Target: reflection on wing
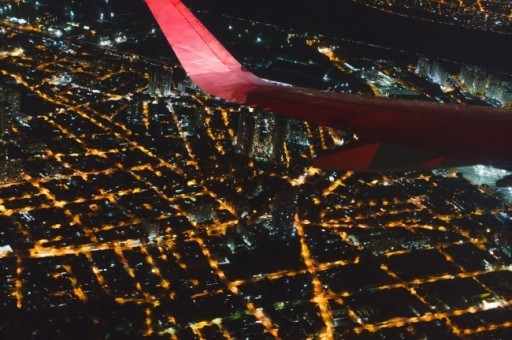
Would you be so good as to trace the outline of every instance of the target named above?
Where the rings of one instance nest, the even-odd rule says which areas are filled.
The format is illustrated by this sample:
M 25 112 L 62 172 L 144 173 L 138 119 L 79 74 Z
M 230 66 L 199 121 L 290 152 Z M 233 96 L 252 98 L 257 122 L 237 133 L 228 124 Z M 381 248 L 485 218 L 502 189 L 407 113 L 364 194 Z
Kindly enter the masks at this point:
M 319 157 L 313 163 L 321 168 L 365 171 L 423 169 L 478 163 L 492 164 L 498 167 L 512 165 L 512 111 L 475 106 L 443 105 L 436 103 L 361 96 L 327 92 L 302 88 L 281 86 L 264 81 L 246 70 L 233 57 L 179 0 L 145 0 L 190 78 L 204 91 L 227 100 L 268 110 L 285 116 L 356 133 L 363 138 L 360 142 Z

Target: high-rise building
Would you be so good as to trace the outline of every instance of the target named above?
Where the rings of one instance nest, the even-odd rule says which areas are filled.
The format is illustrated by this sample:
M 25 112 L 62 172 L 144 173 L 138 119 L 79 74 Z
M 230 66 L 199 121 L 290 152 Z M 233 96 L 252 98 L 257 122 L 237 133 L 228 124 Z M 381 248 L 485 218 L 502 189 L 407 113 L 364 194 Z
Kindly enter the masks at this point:
M 512 222 L 511 220 L 507 220 L 500 229 L 494 236 L 494 239 L 496 243 L 504 253 L 508 255 L 510 257 L 512 257 Z
M 450 79 L 449 74 L 438 60 L 434 60 L 432 61 L 428 58 L 420 57 L 416 66 L 415 73 L 423 77 L 429 78 L 432 82 L 437 84 L 444 88 L 450 87 L 449 85 Z
M 14 119 L 20 115 L 20 95 L 18 91 L 6 81 L 2 79 L 0 82 L 0 139 L 4 140 L 8 134 L 11 126 Z
M 466 86 L 468 86 L 468 84 L 471 80 L 470 79 L 473 72 L 473 68 L 472 67 L 467 65 L 463 65 L 461 68 L 460 74 L 459 77 L 461 82 Z
M 192 136 L 197 134 L 199 124 L 198 119 L 199 116 L 204 116 L 204 112 L 202 115 L 201 112 L 202 110 L 191 107 L 189 108 L 180 108 L 175 111 L 177 115 L 178 119 L 178 125 L 180 130 L 184 137 L 187 136 Z
M 254 132 L 254 117 L 253 113 L 246 108 L 241 108 L 239 116 L 237 131 L 236 142 L 236 146 L 240 153 L 249 156 L 252 143 L 252 136 Z
M 415 71 L 415 73 L 421 76 L 430 75 L 431 69 L 432 63 L 431 65 L 430 59 L 424 57 L 420 57 L 422 58 L 419 58 Z
M 273 139 L 275 131 L 275 116 L 267 114 L 258 114 L 255 116 L 254 129 L 252 139 L 251 152 L 250 156 L 258 160 L 262 160 L 263 161 L 271 159 L 274 152 L 274 146 Z
M 507 81 L 500 75 L 494 74 L 473 66 L 464 65 L 461 69 L 460 76 L 460 80 L 466 87 L 468 92 L 475 95 L 484 96 L 489 99 L 499 102 L 503 105 L 508 105 L 512 104 L 512 83 Z
M 504 86 L 503 89 L 501 97 L 500 96 L 502 104 L 504 105 L 508 105 L 506 106 L 512 105 L 512 85 L 509 85 L 509 87 Z
M 287 142 L 294 144 L 305 146 L 309 145 L 309 141 L 307 131 L 305 127 L 305 123 L 301 121 L 295 120 L 287 120 L 286 138 Z
M 438 84 L 444 87 L 447 83 L 448 82 L 449 74 L 437 60 L 435 60 L 432 64 L 430 75 L 430 77 L 434 83 Z
M 284 240 L 292 238 L 295 234 L 295 226 L 294 228 L 295 215 L 297 211 L 298 192 L 295 188 L 291 187 L 285 190 L 279 191 L 274 196 L 271 210 L 273 227 L 270 232 L 270 236 Z
M 198 89 L 197 85 L 189 78 L 187 76 L 186 78 L 182 80 L 177 83 L 177 88 L 180 93 L 184 93 L 188 91 L 197 91 Z
M 239 118 L 236 141 L 236 146 L 241 153 L 257 160 L 264 161 L 272 161 L 279 162 L 283 160 L 284 156 L 283 144 L 287 135 L 287 120 L 276 116 L 272 114 L 263 112 L 252 112 L 244 108 L 240 114 Z
M 12 159 L 9 155 L 7 148 L 3 142 L 0 146 L 0 183 L 4 183 L 19 180 L 21 173 L 21 161 L 16 159 Z
M 499 90 L 501 86 L 501 82 L 497 78 L 493 77 L 489 82 L 489 84 L 486 90 L 485 95 L 488 98 L 496 100 Z
M 143 114 L 143 110 L 145 105 L 148 106 L 147 102 L 144 102 L 142 98 L 134 98 L 134 99 L 130 104 L 127 109 L 127 115 L 126 115 L 128 123 L 135 126 L 141 126 L 142 124 Z
M 7 146 L 13 121 L 16 118 L 20 116 L 20 94 L 14 86 L 15 82 L 12 78 L 9 77 L 4 79 L 0 79 L 0 182 L 4 183 L 5 182 L 16 179 L 19 173 L 19 164 L 10 158 Z
M 484 94 L 486 90 L 488 82 L 487 79 L 487 75 L 483 73 L 479 73 L 477 74 L 476 74 L 473 80 L 472 86 L 470 88 L 471 93 L 474 94 Z
M 150 77 L 149 81 L 148 92 L 153 95 L 162 96 L 169 96 L 172 92 L 172 70 L 159 70 L 150 73 Z
M 493 82 L 493 77 L 492 75 L 477 67 L 474 67 L 465 65 L 461 67 L 460 78 L 461 82 L 465 85 L 469 93 L 477 95 L 485 95 L 489 87 Z
M 288 131 L 288 124 L 289 120 L 279 116 L 275 116 L 275 123 L 272 142 L 273 144 L 272 151 L 271 160 L 277 163 L 281 163 L 285 161 L 286 157 L 285 154 L 285 150 L 284 143 L 286 142 Z

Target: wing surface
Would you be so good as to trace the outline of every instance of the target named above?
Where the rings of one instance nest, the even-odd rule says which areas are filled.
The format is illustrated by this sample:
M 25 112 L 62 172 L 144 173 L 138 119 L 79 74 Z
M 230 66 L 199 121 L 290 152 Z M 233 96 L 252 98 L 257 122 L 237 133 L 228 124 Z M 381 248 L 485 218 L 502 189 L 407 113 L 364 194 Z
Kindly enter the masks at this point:
M 357 143 L 351 143 L 340 149 L 317 158 L 313 164 L 322 168 L 367 171 L 425 169 L 479 163 L 492 164 L 499 167 L 512 165 L 512 110 L 476 106 L 439 104 L 432 102 L 401 100 L 334 93 L 297 87 L 280 86 L 263 80 L 245 69 L 218 41 L 186 7 L 181 0 L 145 0 L 189 77 L 204 91 L 230 101 L 267 110 L 289 117 L 356 133 L 362 139 Z
M 164 34 L 189 77 L 204 91 L 224 99 L 243 104 L 250 90 L 259 85 L 267 85 L 269 84 L 251 73 L 244 70 L 242 66 L 218 41 L 190 11 L 180 0 L 145 0 Z

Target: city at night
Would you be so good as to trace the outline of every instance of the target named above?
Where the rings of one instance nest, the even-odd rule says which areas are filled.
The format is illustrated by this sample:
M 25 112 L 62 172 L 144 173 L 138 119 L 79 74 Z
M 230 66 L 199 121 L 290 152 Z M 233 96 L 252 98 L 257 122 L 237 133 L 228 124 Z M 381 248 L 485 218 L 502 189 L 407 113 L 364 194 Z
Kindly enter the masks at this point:
M 206 339 L 512 339 L 512 47 L 512 5 L 509 1 L 351 0 L 243 0 L 0 0 L 0 329 L 1 339 L 106 339 L 129 338 Z

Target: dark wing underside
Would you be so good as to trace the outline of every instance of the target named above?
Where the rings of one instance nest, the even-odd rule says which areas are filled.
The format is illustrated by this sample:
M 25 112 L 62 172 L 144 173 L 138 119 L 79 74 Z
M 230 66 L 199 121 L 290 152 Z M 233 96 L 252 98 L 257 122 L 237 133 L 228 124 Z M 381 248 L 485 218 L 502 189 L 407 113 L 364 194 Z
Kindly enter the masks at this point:
M 289 117 L 356 133 L 361 139 L 356 143 L 351 143 L 333 152 L 320 156 L 312 162 L 320 168 L 368 171 L 426 169 L 480 163 L 491 164 L 499 167 L 512 165 L 512 111 L 475 106 L 443 105 L 436 103 L 340 94 L 296 87 L 281 86 L 267 82 L 247 71 L 238 62 L 179 0 L 145 0 L 189 77 L 204 91 L 229 101 L 256 107 Z

